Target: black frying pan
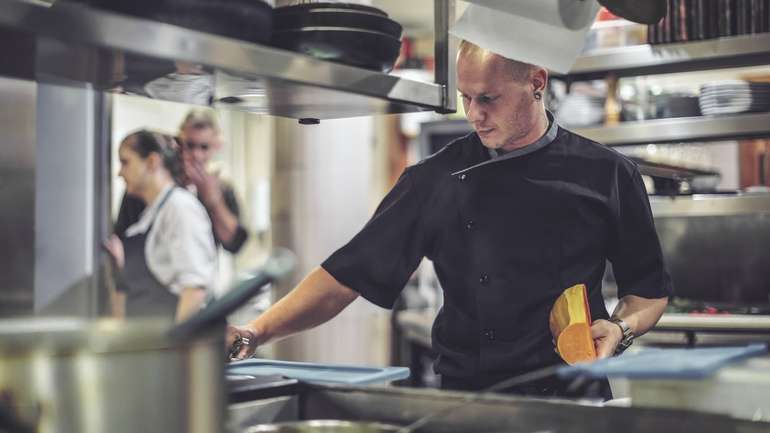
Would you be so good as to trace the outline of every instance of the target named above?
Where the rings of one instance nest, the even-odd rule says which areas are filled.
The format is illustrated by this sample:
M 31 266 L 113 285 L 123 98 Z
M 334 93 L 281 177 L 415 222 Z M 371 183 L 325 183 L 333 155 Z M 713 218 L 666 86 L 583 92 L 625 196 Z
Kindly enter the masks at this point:
M 597 0 L 600 4 L 619 17 L 635 22 L 650 25 L 655 24 L 663 18 L 666 14 L 667 8 L 667 4 L 666 0 Z
M 275 13 L 273 24 L 274 31 L 281 31 L 297 29 L 305 27 L 341 27 L 362 29 L 375 31 L 387 34 L 395 38 L 400 39 L 402 32 L 402 26 L 397 22 L 383 15 L 357 10 L 343 10 L 328 8 L 298 10 L 291 12 Z
M 316 57 L 321 59 L 374 70 L 389 71 L 398 57 L 401 44 L 401 40 L 383 33 L 360 29 L 336 27 L 308 27 L 300 29 L 274 32 L 272 44 L 278 47 Z
M 301 4 L 276 8 L 274 11 L 276 15 L 284 13 L 293 13 L 299 11 L 307 11 L 325 9 L 361 11 L 368 13 L 375 14 L 387 17 L 387 13 L 377 8 L 358 4 L 348 3 L 304 3 L 306 4 Z

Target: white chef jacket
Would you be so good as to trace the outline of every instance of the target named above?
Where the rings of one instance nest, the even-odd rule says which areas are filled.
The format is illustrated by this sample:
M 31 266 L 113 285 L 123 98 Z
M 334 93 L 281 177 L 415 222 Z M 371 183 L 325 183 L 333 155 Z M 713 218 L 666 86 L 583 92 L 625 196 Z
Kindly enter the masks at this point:
M 194 195 L 180 187 L 168 186 L 158 196 L 144 211 L 137 222 L 125 230 L 128 237 L 143 233 L 150 229 L 145 245 L 145 255 L 148 267 L 155 277 L 174 294 L 179 295 L 184 288 L 195 287 L 204 289 L 207 294 L 214 294 L 217 278 L 217 256 L 210 219 L 204 207 Z M 172 190 L 164 205 L 158 210 L 159 205 L 170 189 Z

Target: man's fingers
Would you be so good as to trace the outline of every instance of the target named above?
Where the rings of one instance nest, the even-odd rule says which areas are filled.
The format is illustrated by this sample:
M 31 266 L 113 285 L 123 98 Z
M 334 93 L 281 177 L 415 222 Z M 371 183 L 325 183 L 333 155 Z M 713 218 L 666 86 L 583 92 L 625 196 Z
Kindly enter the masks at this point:
M 609 357 L 614 353 L 615 348 L 619 341 L 614 336 L 612 332 L 615 325 L 605 320 L 600 319 L 593 322 L 591 329 L 591 334 L 594 341 L 598 359 L 601 359 Z
M 614 351 L 614 347 L 609 346 L 613 346 L 605 340 L 601 340 L 596 343 L 597 357 L 599 359 L 607 358 L 611 356 Z
M 230 361 L 245 359 L 251 357 L 256 347 L 256 339 L 254 333 L 246 327 L 240 327 L 228 326 L 226 338 L 226 352 Z

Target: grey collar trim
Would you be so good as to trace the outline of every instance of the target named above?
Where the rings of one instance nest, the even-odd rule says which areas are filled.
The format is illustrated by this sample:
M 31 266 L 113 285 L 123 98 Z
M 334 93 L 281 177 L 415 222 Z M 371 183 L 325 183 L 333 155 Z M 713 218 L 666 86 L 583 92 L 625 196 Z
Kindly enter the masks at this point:
M 491 159 L 455 172 L 451 174 L 453 176 L 490 164 L 506 160 L 508 159 L 520 157 L 537 151 L 545 147 L 555 140 L 558 132 L 558 125 L 550 111 L 546 110 L 546 114 L 550 124 L 548 129 L 542 137 L 530 144 L 525 146 L 497 156 L 493 156 Z

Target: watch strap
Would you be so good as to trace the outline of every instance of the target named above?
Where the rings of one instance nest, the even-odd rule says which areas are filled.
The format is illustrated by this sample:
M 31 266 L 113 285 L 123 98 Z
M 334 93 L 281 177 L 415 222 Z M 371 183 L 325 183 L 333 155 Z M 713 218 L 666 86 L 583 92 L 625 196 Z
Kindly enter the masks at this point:
M 611 317 L 609 321 L 619 326 L 622 332 L 622 338 L 617 346 L 613 355 L 616 356 L 621 354 L 633 344 L 634 336 L 633 332 L 626 322 L 621 319 L 617 317 Z

